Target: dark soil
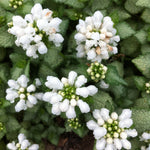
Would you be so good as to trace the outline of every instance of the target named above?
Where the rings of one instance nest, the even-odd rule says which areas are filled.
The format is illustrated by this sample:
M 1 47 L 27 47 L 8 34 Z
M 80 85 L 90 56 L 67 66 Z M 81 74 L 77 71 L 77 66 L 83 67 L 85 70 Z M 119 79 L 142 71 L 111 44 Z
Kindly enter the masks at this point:
M 45 150 L 93 150 L 94 142 L 94 138 L 92 132 L 89 132 L 88 135 L 87 135 L 83 138 L 81 138 L 77 135 L 75 133 L 71 132 L 72 133 L 66 133 L 61 136 L 59 141 L 58 146 L 55 146 L 51 144 L 46 141 L 45 142 L 45 146 L 46 144 Z

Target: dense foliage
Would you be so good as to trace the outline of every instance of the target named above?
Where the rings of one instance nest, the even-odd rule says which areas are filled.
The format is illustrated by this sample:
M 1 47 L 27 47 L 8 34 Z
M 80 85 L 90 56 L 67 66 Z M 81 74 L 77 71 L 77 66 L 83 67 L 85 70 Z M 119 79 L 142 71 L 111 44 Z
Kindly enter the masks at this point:
M 56 145 L 57 145 L 60 135 L 65 132 L 73 131 L 81 137 L 85 136 L 89 130 L 86 126 L 86 122 L 92 119 L 92 111 L 95 109 L 107 108 L 111 112 L 115 111 L 116 112 L 121 113 L 122 109 L 129 108 L 132 110 L 132 118 L 134 123 L 134 127 L 137 131 L 140 137 L 144 131 L 150 131 L 150 103 L 149 86 L 150 76 L 150 5 L 149 0 L 67 0 L 24 0 L 21 6 L 14 7 L 14 8 L 9 5 L 9 0 L 0 0 L 0 123 L 0 150 L 5 149 L 7 143 L 17 139 L 18 133 L 23 133 L 35 143 L 39 144 L 41 150 L 45 149 L 44 148 L 43 138 Z M 52 106 L 46 102 L 40 101 L 33 107 L 21 112 L 15 112 L 15 105 L 6 100 L 6 90 L 8 87 L 7 83 L 9 79 L 17 80 L 23 73 L 32 81 L 36 78 L 40 78 L 42 85 L 38 90 L 41 92 L 49 91 L 44 84 L 47 76 L 55 76 L 60 79 L 63 77 L 67 77 L 70 71 L 75 71 L 80 75 L 84 75 L 88 80 L 87 85 L 95 85 L 98 89 L 98 94 L 88 98 L 88 100 L 91 105 L 91 112 L 87 114 L 83 114 L 79 116 L 79 125 L 77 129 L 74 124 L 70 127 L 71 121 L 66 118 L 64 114 L 59 117 L 52 114 L 51 112 Z M 73 36 L 77 33 L 76 26 L 79 22 L 79 18 L 84 20 L 86 16 L 92 16 L 96 10 L 100 10 L 104 16 L 110 16 L 114 24 L 114 28 L 118 29 L 116 34 L 120 36 L 120 42 L 118 42 L 118 54 L 113 55 L 107 60 L 103 60 L 103 64 L 107 66 L 107 70 L 104 81 L 110 86 L 107 89 L 101 88 L 100 83 L 93 81 L 87 71 L 91 62 L 84 58 L 76 58 L 76 42 Z M 58 48 L 51 42 L 47 42 L 46 45 L 48 49 L 47 53 L 43 55 L 39 55 L 39 58 L 35 59 L 26 56 L 25 52 L 21 47 L 17 47 L 15 44 L 16 37 L 8 33 L 8 23 L 11 23 L 13 15 L 19 15 L 23 17 L 30 12 L 35 3 L 41 3 L 44 8 L 48 8 L 54 12 L 52 16 L 62 18 L 60 26 L 60 32 L 64 39 L 63 43 Z M 139 137 L 130 140 L 132 144 L 132 150 L 139 149 L 143 143 L 139 141 Z M 62 117 L 63 123 L 58 121 Z

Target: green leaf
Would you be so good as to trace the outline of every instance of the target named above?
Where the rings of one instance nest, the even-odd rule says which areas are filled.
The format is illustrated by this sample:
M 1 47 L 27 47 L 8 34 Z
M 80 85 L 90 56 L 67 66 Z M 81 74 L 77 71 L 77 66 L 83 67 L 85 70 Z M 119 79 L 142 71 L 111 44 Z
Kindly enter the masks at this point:
M 3 61 L 6 55 L 6 49 L 2 48 L 0 48 L 0 62 Z
M 145 9 L 142 14 L 141 17 L 146 23 L 150 23 L 150 9 Z
M 143 9 L 137 6 L 136 5 L 137 0 L 126 0 L 125 5 L 125 9 L 131 13 L 132 14 L 136 14 L 138 13 Z
M 80 0 L 65 0 L 65 2 L 64 3 L 74 8 L 83 8 L 84 7 L 84 3 L 79 1 Z
M 127 85 L 127 83 L 120 77 L 118 72 L 115 66 L 111 65 L 106 66 L 108 67 L 108 68 L 105 79 L 107 81 L 105 82 L 111 85 L 117 85 L 122 84 L 123 85 Z
M 126 87 L 120 84 L 121 85 L 114 86 L 114 85 L 109 87 L 111 91 L 112 91 L 115 96 L 116 99 L 118 99 L 122 97 L 125 97 L 127 93 L 127 91 Z
M 111 0 L 104 0 L 106 1 L 100 0 L 94 0 L 92 4 L 92 10 L 93 12 L 97 10 L 105 9 L 106 8 L 111 4 Z
M 145 54 L 150 53 L 150 45 L 148 44 L 144 44 L 143 46 L 142 44 L 141 50 L 142 54 Z
M 42 4 L 47 0 L 34 0 L 34 4 L 38 3 Z
M 149 109 L 149 103 L 147 99 L 148 98 L 140 98 L 136 100 L 134 106 L 135 108 L 142 109 Z
M 86 73 L 88 72 L 86 71 L 88 67 L 86 64 L 77 64 L 79 65 L 74 66 L 76 65 L 70 65 L 69 68 L 62 69 L 62 73 L 65 74 L 63 75 L 67 77 L 70 71 L 74 71 L 78 73 L 79 75 L 83 75 L 88 78 L 90 76 Z
M 16 65 L 16 67 L 20 68 L 24 68 L 26 66 L 27 62 L 26 58 L 27 59 L 28 58 L 24 55 L 16 53 L 13 53 L 9 56 L 14 65 Z
M 144 75 L 148 78 L 150 78 L 150 54 L 146 54 L 148 55 L 141 55 L 138 57 L 132 60 L 132 61 L 135 65 L 142 73 Z
M 138 31 L 135 35 L 135 36 L 139 41 L 142 45 L 143 44 L 146 42 L 147 38 L 147 33 L 143 30 Z
M 132 36 L 128 38 L 127 38 L 121 42 L 121 52 L 126 55 L 131 56 L 133 55 L 131 54 L 134 54 L 133 57 L 135 54 L 137 50 L 138 53 L 140 45 L 140 44 L 136 37 Z
M 110 64 L 113 66 L 115 66 L 120 77 L 123 77 L 124 73 L 123 63 L 122 65 L 122 63 L 118 61 L 114 61 L 114 62 Z
M 137 137 L 135 138 L 130 139 L 130 140 L 132 146 L 132 150 L 141 150 L 139 148 L 143 145 L 141 141 L 139 143 L 139 138 Z M 139 136 L 139 135 L 138 134 L 138 136 Z M 144 144 L 145 144 L 145 143 L 144 142 Z
M 8 121 L 6 125 L 6 128 L 7 132 L 11 132 L 16 131 L 19 129 L 20 129 L 20 124 L 19 123 L 14 117 L 8 116 Z
M 92 97 L 94 104 L 93 102 L 94 108 L 94 109 L 98 109 L 105 108 L 109 109 L 111 112 L 114 108 L 114 105 L 112 99 L 112 98 L 108 93 L 101 91 L 100 91 Z
M 118 31 L 118 36 L 119 34 L 121 38 L 124 39 L 134 34 L 135 32 L 128 23 L 124 22 L 122 22 L 118 24 L 117 23 L 116 27 Z
M 24 2 L 23 5 L 17 8 L 16 13 L 19 14 L 24 15 L 29 14 L 33 6 L 33 2 L 31 1 L 27 1 L 29 2 Z
M 134 124 L 134 125 L 138 132 L 140 134 L 145 131 L 150 129 L 150 122 L 149 124 L 150 118 L 150 110 L 142 109 L 132 109 L 132 117 Z
M 61 34 L 64 35 L 65 35 L 66 32 L 69 24 L 69 20 L 65 19 L 67 20 L 62 20 L 62 22 L 59 27 L 60 31 Z
M 7 27 L 3 26 L 5 27 L 1 27 L 0 30 L 0 47 L 6 47 L 4 48 L 9 47 L 13 46 L 14 42 L 14 39 L 13 35 L 9 34 L 7 30 Z
M 146 7 L 150 8 L 150 1 L 148 0 L 138 0 L 136 3 L 136 5 L 142 7 Z
M 9 64 L 5 63 L 1 64 L 0 65 L 0 79 L 5 82 L 7 82 L 9 75 Z
M 15 66 L 12 68 L 11 69 L 11 79 L 15 79 L 14 80 L 18 79 L 19 76 L 23 74 L 24 74 L 24 70 L 21 68 L 19 68 Z
M 47 137 L 50 142 L 55 145 L 57 145 L 59 141 L 60 134 L 61 134 L 66 130 L 63 128 L 61 128 L 57 126 L 57 129 L 56 126 L 52 125 L 51 125 L 48 130 L 47 133 L 48 131 L 48 136 Z
M 139 90 L 143 91 L 145 87 L 145 83 L 146 81 L 144 77 L 140 76 L 134 76 L 134 81 L 136 86 Z
M 63 60 L 63 56 L 60 51 L 61 49 L 61 47 L 59 47 L 51 46 L 48 50 L 47 54 L 44 56 L 44 63 L 46 63 L 49 67 L 53 69 L 57 67 L 61 64 Z
M 13 8 L 9 7 L 9 0 L 0 0 L 0 6 L 7 10 L 11 10 Z
M 47 64 L 43 63 L 42 63 L 39 68 L 38 76 L 41 78 L 46 79 L 47 76 L 56 76 L 56 74 Z
M 88 132 L 87 127 L 86 129 L 83 125 L 82 127 L 75 129 L 72 130 L 80 137 L 83 138 Z

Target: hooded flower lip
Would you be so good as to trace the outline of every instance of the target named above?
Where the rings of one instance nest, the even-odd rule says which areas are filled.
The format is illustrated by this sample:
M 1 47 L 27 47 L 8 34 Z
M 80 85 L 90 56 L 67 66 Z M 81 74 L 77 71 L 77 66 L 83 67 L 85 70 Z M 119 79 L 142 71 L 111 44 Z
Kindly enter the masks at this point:
M 32 107 L 37 103 L 37 99 L 41 99 L 43 94 L 41 93 L 37 93 L 36 90 L 41 84 L 39 79 L 37 77 L 35 80 L 35 84 L 29 84 L 29 80 L 25 75 L 21 75 L 17 80 L 18 81 L 12 80 L 12 79 L 8 81 L 8 85 L 9 87 L 6 91 L 7 95 L 6 96 L 6 100 L 10 101 L 10 103 L 15 103 L 13 102 L 17 101 L 17 103 L 15 107 L 16 112 L 20 112 L 22 110 L 26 110 L 29 106 L 30 108 Z
M 91 85 L 87 86 L 89 87 L 83 87 L 83 86 L 87 81 L 87 80 L 84 75 L 77 76 L 77 73 L 73 71 L 71 71 L 68 76 L 68 78 L 62 78 L 61 81 L 57 78 L 52 76 L 48 76 L 47 78 L 47 82 L 45 84 L 48 88 L 52 90 L 51 92 L 46 92 L 43 96 L 43 100 L 48 102 L 52 104 L 52 113 L 56 115 L 60 115 L 62 113 L 60 112 L 65 112 L 68 119 L 77 117 L 76 116 L 75 108 L 76 106 L 80 108 L 81 113 L 88 113 L 90 110 L 90 108 L 86 100 L 89 97 L 87 96 L 92 96 L 97 93 L 98 90 L 95 86 Z
M 110 114 L 109 110 L 105 108 L 100 109 L 102 110 L 95 109 L 93 112 L 93 116 L 96 120 L 97 121 L 91 120 L 87 122 L 87 127 L 91 130 L 93 130 L 93 133 L 96 140 L 97 140 L 96 145 L 97 150 L 118 150 L 116 149 L 121 150 L 122 148 L 127 149 L 131 149 L 131 143 L 126 139 L 129 137 L 135 137 L 137 136 L 137 132 L 135 129 L 131 129 L 133 122 L 131 118 L 132 112 L 130 109 L 124 109 L 119 117 L 116 112 L 113 112 Z
M 16 143 L 13 141 L 12 143 L 8 143 L 7 146 L 8 149 L 11 150 L 38 150 L 39 149 L 39 145 L 37 144 L 30 145 L 32 144 L 27 140 L 25 135 L 21 133 L 21 134 L 18 135 L 18 143 Z
M 31 14 L 27 14 L 24 19 L 20 16 L 13 16 L 12 20 L 14 21 L 11 23 L 9 23 L 9 28 L 8 32 L 16 36 L 17 38 L 15 42 L 17 46 L 21 46 L 25 51 L 26 49 L 26 55 L 29 57 L 37 58 L 39 57 L 38 54 L 43 54 L 47 53 L 48 49 L 47 50 L 46 42 L 50 41 L 54 43 L 56 47 L 57 46 L 61 46 L 60 45 L 63 41 L 64 40 L 62 36 L 59 32 L 60 32 L 59 27 L 62 21 L 61 19 L 52 17 L 53 12 L 51 10 L 47 9 L 42 9 L 42 8 L 41 4 L 37 3 L 38 4 L 35 4 L 31 10 Z
M 119 36 L 116 36 L 116 29 L 113 28 L 113 23 L 110 17 L 103 17 L 102 13 L 100 11 L 96 11 L 93 15 L 94 16 L 87 17 L 86 16 L 85 21 L 80 19 L 79 22 L 80 23 L 76 26 L 77 32 L 77 33 L 74 38 L 75 38 L 77 45 L 77 49 L 76 47 L 77 53 L 77 57 L 83 57 L 87 55 L 87 59 L 93 61 L 93 62 L 96 61 L 101 62 L 103 58 L 104 59 L 109 59 L 110 55 L 115 54 L 118 52 L 117 47 L 117 42 L 121 41 Z

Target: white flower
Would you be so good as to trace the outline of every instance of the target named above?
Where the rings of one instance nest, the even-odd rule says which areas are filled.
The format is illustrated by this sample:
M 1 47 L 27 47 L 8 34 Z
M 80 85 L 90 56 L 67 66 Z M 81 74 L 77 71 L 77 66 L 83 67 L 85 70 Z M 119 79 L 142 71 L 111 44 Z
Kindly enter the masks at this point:
M 14 141 L 12 143 L 8 143 L 7 146 L 8 149 L 13 150 L 17 150 L 17 148 Z
M 38 144 L 34 144 L 27 149 L 32 150 L 38 150 L 39 149 L 39 145 Z
M 99 150 L 121 150 L 122 148 L 127 149 L 131 149 L 131 143 L 126 139 L 129 137 L 136 137 L 137 135 L 137 131 L 134 129 L 130 129 L 131 125 L 132 125 L 130 122 L 134 123 L 133 122 L 131 118 L 132 112 L 131 110 L 123 110 L 121 115 L 119 117 L 118 115 L 115 111 L 110 114 L 109 110 L 105 108 L 103 108 L 100 110 L 97 109 L 93 111 L 93 116 L 96 120 L 97 121 L 91 120 L 86 123 L 87 127 L 91 130 L 93 130 L 93 133 L 96 140 L 96 149 Z M 120 127 L 120 122 L 122 122 L 123 126 Z M 127 121 L 129 121 L 129 124 L 127 124 Z M 121 117 L 121 121 L 120 119 Z M 124 115 L 125 114 L 127 115 Z M 124 116 L 126 117 L 123 117 Z
M 150 150 L 150 132 L 148 130 L 147 132 L 143 132 L 143 133 L 140 137 L 140 141 L 141 141 L 145 142 L 145 145 L 143 146 L 141 146 L 141 150 Z
M 46 92 L 43 96 L 43 100 L 48 102 L 52 104 L 52 113 L 56 115 L 60 115 L 61 112 L 65 112 L 68 119 L 69 118 L 75 118 L 76 116 L 75 107 L 79 107 L 81 113 L 88 113 L 90 110 L 90 108 L 86 100 L 85 100 L 88 96 L 92 96 L 97 93 L 98 89 L 95 86 L 91 85 L 87 87 L 83 87 L 83 86 L 87 81 L 87 80 L 84 75 L 81 75 L 77 77 L 77 73 L 73 71 L 70 71 L 70 72 L 67 79 L 63 77 L 60 81 L 57 77 L 49 76 L 47 78 L 47 82 L 46 80 L 45 84 L 50 90 L 50 92 Z
M 107 131 L 106 129 L 102 127 L 99 127 L 93 130 L 95 131 L 93 132 L 95 139 L 99 139 L 104 136 L 106 135 Z
M 47 78 L 47 82 L 45 84 L 48 88 L 53 89 L 62 89 L 63 88 L 63 84 L 61 82 L 57 77 L 49 76 Z
M 16 112 L 20 112 L 22 110 L 26 110 L 29 106 L 30 108 L 37 103 L 37 99 L 42 99 L 43 95 L 42 93 L 36 93 L 36 89 L 38 88 L 40 84 L 40 80 L 38 78 L 38 82 L 37 80 L 37 78 L 35 82 L 37 82 L 39 83 L 33 84 L 28 85 L 29 80 L 25 75 L 21 75 L 17 80 L 18 81 L 13 80 L 9 80 L 8 83 L 9 88 L 6 90 L 7 96 L 6 94 L 6 99 L 12 103 L 14 103 L 16 99 L 17 103 L 15 107 Z
M 86 16 L 85 21 L 80 19 L 79 22 L 80 23 L 76 26 L 77 32 L 74 37 L 75 38 L 77 45 L 77 49 L 76 47 L 77 53 L 77 57 L 83 57 L 87 55 L 87 59 L 93 61 L 93 62 L 96 61 L 101 62 L 102 59 L 109 59 L 109 58 L 112 54 L 116 54 L 118 50 L 117 49 L 117 44 L 120 40 L 119 36 L 116 36 L 116 29 L 113 28 L 113 23 L 110 17 L 103 17 L 102 13 L 100 11 L 96 11 L 93 15 L 94 16 L 87 17 Z
M 11 150 L 19 150 L 17 149 L 23 150 L 27 149 L 32 150 L 38 150 L 39 149 L 39 145 L 37 144 L 30 145 L 32 144 L 27 140 L 25 135 L 23 134 L 19 134 L 18 137 L 18 143 L 16 143 L 13 141 L 12 143 L 8 143 L 7 146 L 8 149 Z
M 97 140 L 96 143 L 96 149 L 99 150 L 103 150 L 105 148 L 106 140 L 102 138 L 101 140 Z
M 26 55 L 29 57 L 37 58 L 39 57 L 38 54 L 43 54 L 47 53 L 48 49 L 46 45 L 45 40 L 48 41 L 52 41 L 55 45 L 56 46 L 60 46 L 64 39 L 60 33 L 59 27 L 62 21 L 61 19 L 52 17 L 52 11 L 48 9 L 42 9 L 42 8 L 41 4 L 37 3 L 38 4 L 35 4 L 31 10 L 31 14 L 27 14 L 24 19 L 20 16 L 13 16 L 12 21 L 12 25 L 9 29 L 8 32 L 16 36 L 16 38 L 17 38 L 15 42 L 17 46 L 21 46 L 25 51 L 26 49 Z

